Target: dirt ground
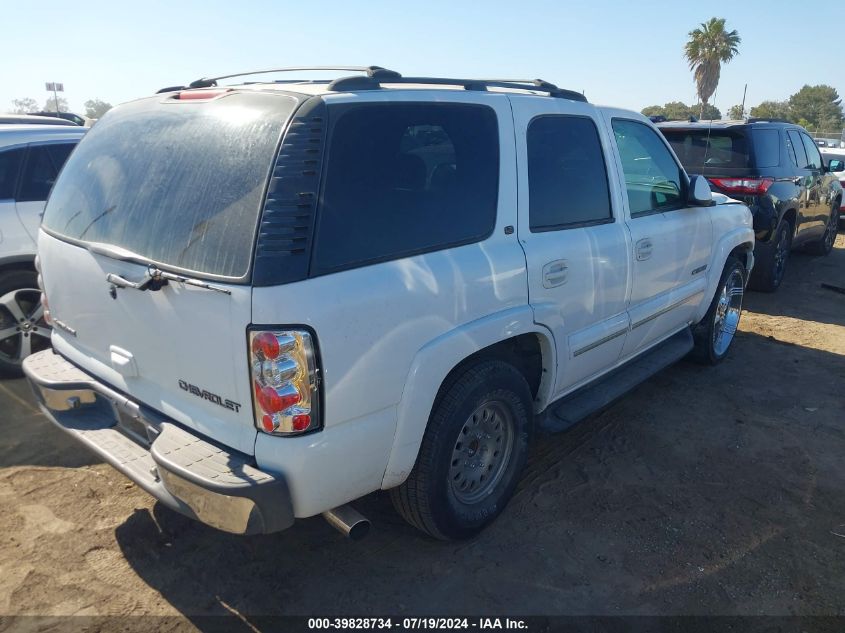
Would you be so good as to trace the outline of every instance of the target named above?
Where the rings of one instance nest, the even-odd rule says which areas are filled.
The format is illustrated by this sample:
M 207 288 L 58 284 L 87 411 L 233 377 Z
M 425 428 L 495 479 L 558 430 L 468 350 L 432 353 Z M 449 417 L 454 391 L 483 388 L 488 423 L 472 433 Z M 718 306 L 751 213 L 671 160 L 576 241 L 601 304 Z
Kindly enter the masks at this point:
M 37 413 L 23 380 L 0 381 L 0 614 L 63 615 L 183 615 L 189 619 L 204 615 L 235 613 L 245 616 L 268 614 L 596 614 L 845 615 L 845 295 L 820 288 L 820 281 L 845 286 L 845 235 L 840 233 L 834 253 L 826 259 L 794 253 L 783 287 L 776 295 L 748 294 L 737 340 L 727 361 L 714 369 L 683 362 L 651 379 L 605 412 L 562 434 L 539 438 L 517 494 L 499 520 L 475 540 L 450 545 L 430 540 L 404 524 L 393 512 L 386 494 L 373 494 L 355 505 L 374 522 L 371 535 L 359 543 L 348 542 L 319 518 L 302 521 L 279 535 L 246 538 L 228 535 L 189 521 L 158 505 L 111 468 L 93 459 Z

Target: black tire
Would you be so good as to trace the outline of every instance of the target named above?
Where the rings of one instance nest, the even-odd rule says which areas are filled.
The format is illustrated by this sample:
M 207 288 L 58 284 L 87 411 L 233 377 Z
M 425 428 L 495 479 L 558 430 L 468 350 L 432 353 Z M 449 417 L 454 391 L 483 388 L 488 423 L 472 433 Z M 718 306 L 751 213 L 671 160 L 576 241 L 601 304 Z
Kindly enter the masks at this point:
M 49 347 L 49 328 L 42 318 L 33 321 L 30 317 L 40 305 L 40 292 L 37 288 L 37 274 L 33 271 L 17 269 L 0 273 L 0 337 L 0 375 L 11 377 L 18 377 L 22 375 L 21 363 L 23 359 L 22 352 L 25 339 L 32 353 Z M 3 303 L 4 298 L 8 301 L 14 300 L 17 308 L 11 308 Z M 24 321 L 20 321 L 21 315 Z
M 510 364 L 496 360 L 487 360 L 472 366 L 454 378 L 441 394 L 433 408 L 414 468 L 406 481 L 391 491 L 391 498 L 398 513 L 413 526 L 436 538 L 444 540 L 465 539 L 477 534 L 500 514 L 513 494 L 525 465 L 533 432 L 532 398 L 528 384 L 522 374 Z M 496 453 L 489 446 L 504 446 L 507 440 L 502 438 L 508 424 L 511 428 L 509 449 Z M 471 472 L 461 480 L 453 476 L 455 470 Z M 477 470 L 467 471 L 474 458 L 482 465 Z M 483 429 L 491 429 L 499 419 L 500 429 L 485 435 Z M 484 414 L 488 406 L 496 413 L 479 420 Z M 475 490 L 470 479 L 480 477 Z M 476 502 L 469 498 L 474 494 L 483 495 Z M 486 456 L 497 464 L 483 462 Z M 484 437 L 473 437 L 480 430 Z M 485 484 L 483 473 L 490 473 Z M 477 452 L 472 453 L 473 442 Z
M 706 314 L 702 320 L 693 328 L 694 348 L 690 355 L 701 364 L 714 365 L 722 361 L 727 355 L 734 337 L 739 321 L 747 274 L 745 267 L 739 260 L 731 256 L 727 260 L 718 284 L 717 289 Z M 719 320 L 724 315 L 723 308 L 725 297 L 730 294 L 730 288 L 737 288 L 742 291 L 738 296 L 734 295 L 727 298 L 731 301 L 729 310 L 732 318 L 736 308 L 735 322 L 729 319 Z M 734 329 L 724 346 L 726 334 L 723 325 Z
M 839 226 L 840 213 L 839 208 L 839 203 L 837 200 L 831 211 L 828 222 L 825 228 L 825 232 L 820 239 L 809 244 L 807 250 L 814 254 L 824 256 L 829 255 L 833 248 Z
M 773 239 L 768 243 L 759 242 L 755 249 L 755 263 L 749 284 L 750 289 L 766 292 L 774 292 L 779 288 L 784 276 L 792 244 L 792 226 L 787 222 L 782 222 L 779 226 Z

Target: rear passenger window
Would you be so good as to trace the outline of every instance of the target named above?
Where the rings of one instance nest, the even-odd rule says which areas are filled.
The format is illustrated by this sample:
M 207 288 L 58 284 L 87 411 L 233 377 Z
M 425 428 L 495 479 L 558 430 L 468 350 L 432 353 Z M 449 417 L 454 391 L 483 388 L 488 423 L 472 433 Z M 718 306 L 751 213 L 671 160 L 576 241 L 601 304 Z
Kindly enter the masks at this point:
M 57 170 L 49 154 L 47 146 L 30 146 L 23 170 L 18 197 L 18 201 L 45 201 L 56 178 Z
M 755 129 L 752 136 L 754 145 L 755 163 L 757 168 L 775 167 L 779 165 L 780 161 L 779 155 L 780 151 L 780 139 L 778 130 L 774 129 Z
M 632 217 L 682 208 L 685 204 L 686 177 L 668 149 L 656 132 L 646 125 L 639 122 L 623 119 L 613 119 L 612 124 L 622 163 L 630 210 Z
M 791 130 L 787 133 L 796 157 L 798 167 L 806 170 L 808 163 L 807 155 L 799 133 Z
M 597 129 L 593 121 L 586 117 L 544 116 L 533 120 L 528 127 L 527 138 L 529 193 L 529 220 L 531 232 L 536 232 L 570 227 L 604 223 L 612 220 L 610 199 L 606 168 Z
M 322 197 L 319 212 L 312 274 L 321 274 L 478 241 L 492 233 L 496 218 L 499 164 L 497 116 L 490 107 L 462 104 L 393 104 L 339 106 L 329 113 L 337 117 L 330 134 Z
M 20 148 L 0 152 L 0 200 L 14 199 L 15 195 L 15 189 L 21 164 L 24 154 L 24 148 Z

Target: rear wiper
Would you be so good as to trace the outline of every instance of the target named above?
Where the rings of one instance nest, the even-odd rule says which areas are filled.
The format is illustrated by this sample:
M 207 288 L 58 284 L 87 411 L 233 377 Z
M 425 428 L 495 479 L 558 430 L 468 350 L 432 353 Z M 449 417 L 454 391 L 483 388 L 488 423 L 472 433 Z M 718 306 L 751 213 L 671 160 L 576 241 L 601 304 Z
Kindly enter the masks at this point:
M 129 250 L 109 244 L 97 243 L 91 243 L 86 246 L 89 251 L 114 259 L 142 264 L 148 266 L 144 276 L 140 281 L 132 281 L 114 273 L 108 273 L 106 280 L 110 285 L 110 294 L 115 297 L 117 288 L 129 288 L 144 291 L 148 290 L 157 291 L 172 281 L 225 294 L 231 295 L 231 291 L 225 288 L 207 283 L 201 280 L 161 270 L 151 260 Z
M 141 291 L 157 291 L 172 281 L 204 289 L 231 295 L 231 290 L 207 283 L 201 280 L 180 275 L 161 270 L 150 264 L 142 280 L 132 281 L 113 273 L 107 274 L 106 281 L 110 283 L 110 292 L 114 298 L 117 288 L 129 288 Z

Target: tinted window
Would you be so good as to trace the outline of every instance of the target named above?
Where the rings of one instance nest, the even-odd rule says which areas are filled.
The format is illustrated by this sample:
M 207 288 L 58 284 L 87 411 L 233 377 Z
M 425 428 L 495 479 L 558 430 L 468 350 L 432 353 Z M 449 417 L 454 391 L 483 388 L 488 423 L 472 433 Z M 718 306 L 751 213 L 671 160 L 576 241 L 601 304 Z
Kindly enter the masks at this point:
M 530 123 L 527 134 L 530 227 L 532 231 L 565 227 L 572 224 L 598 223 L 612 219 L 606 169 L 598 132 L 592 120 L 581 117 L 546 116 L 536 119 Z
M 49 154 L 47 146 L 30 146 L 23 170 L 17 200 L 22 201 L 42 201 L 46 200 L 56 178 L 58 172 Z
M 685 175 L 658 134 L 645 124 L 623 119 L 614 119 L 612 124 L 622 163 L 631 215 L 635 216 L 657 211 L 665 211 L 683 207 L 686 187 Z
M 239 278 L 248 271 L 263 194 L 284 125 L 296 102 L 284 95 L 237 93 L 204 103 L 183 103 L 162 97 L 136 101 L 111 110 L 86 135 L 68 159 L 45 210 L 44 225 L 53 232 L 76 240 L 105 243 L 121 247 L 158 263 L 192 271 Z
M 382 260 L 396 258 L 482 239 L 490 233 L 495 223 L 498 186 L 498 134 L 495 112 L 484 105 L 409 104 L 362 105 L 342 108 L 331 133 L 315 245 L 313 272 L 319 274 Z
M 692 173 L 700 174 L 711 168 L 719 169 L 724 168 L 747 168 L 750 162 L 748 145 L 745 133 L 739 130 L 682 130 L 660 129 L 667 139 L 686 170 Z
M 808 158 L 802 141 L 799 132 L 789 130 L 787 134 L 795 154 L 798 166 L 803 169 L 808 165 Z
M 757 168 L 775 167 L 779 165 L 780 161 L 780 138 L 778 130 L 774 129 L 754 129 L 752 135 L 754 146 L 754 153 L 755 163 Z
M 803 140 L 808 159 L 807 163 L 807 167 L 811 169 L 820 169 L 822 164 L 820 153 L 816 144 L 810 137 L 805 134 L 801 133 L 801 138 Z
M 15 189 L 21 164 L 24 154 L 24 148 L 19 148 L 0 152 L 0 200 L 15 198 Z
M 69 156 L 75 145 L 75 143 L 63 143 L 61 144 L 51 144 L 46 146 L 49 155 L 57 172 L 60 171 Z

